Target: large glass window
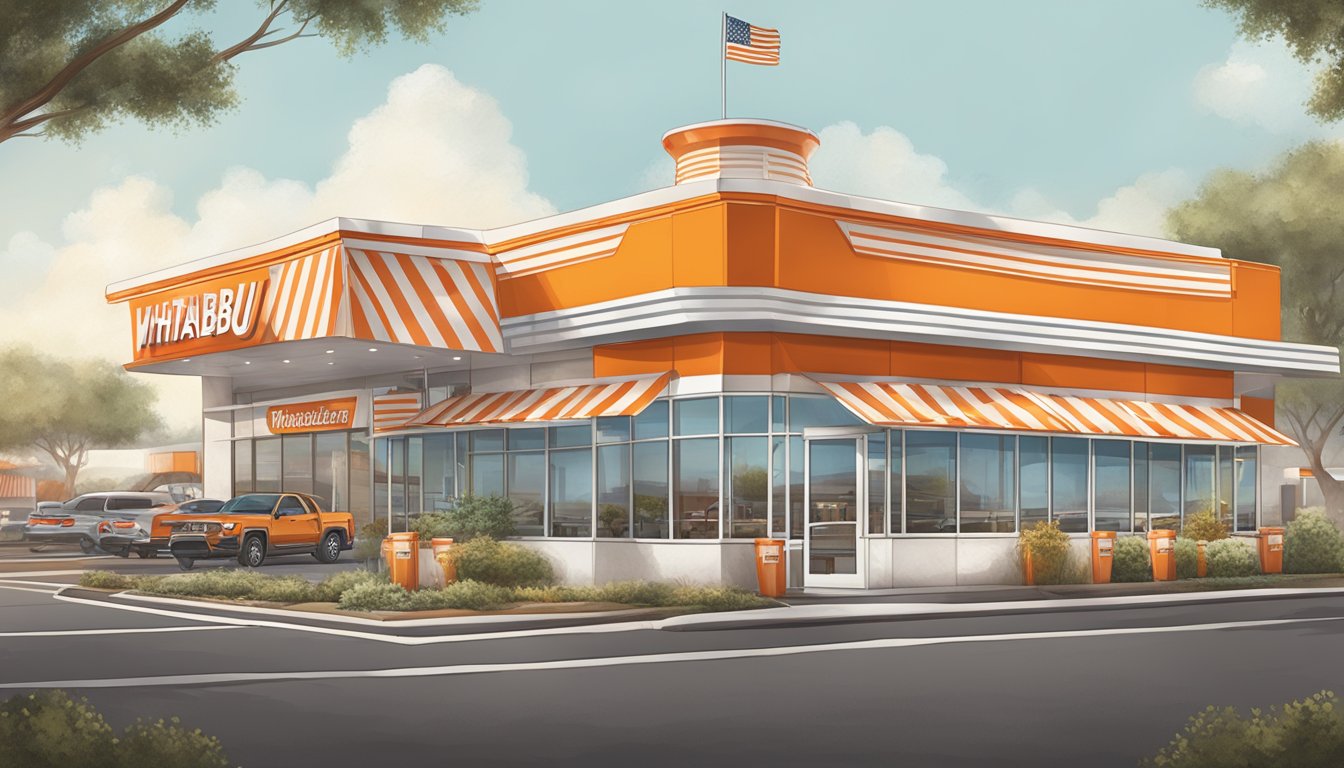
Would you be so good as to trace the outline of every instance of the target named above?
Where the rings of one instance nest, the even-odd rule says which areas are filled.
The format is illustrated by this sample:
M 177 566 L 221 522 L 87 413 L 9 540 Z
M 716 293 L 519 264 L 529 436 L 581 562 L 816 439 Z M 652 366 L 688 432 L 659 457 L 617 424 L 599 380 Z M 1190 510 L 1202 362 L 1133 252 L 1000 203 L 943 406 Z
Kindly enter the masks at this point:
M 552 427 L 550 431 L 550 444 L 552 448 L 560 448 L 588 446 L 592 444 L 592 434 L 591 425 L 581 424 Z
M 1049 438 L 1040 436 L 1024 436 L 1019 437 L 1019 484 L 1020 526 L 1024 530 L 1049 519 Z
M 768 432 L 770 399 L 765 396 L 728 396 L 724 398 L 725 418 L 725 431 L 732 434 L 756 434 Z
M 1149 450 L 1149 530 L 1169 529 L 1177 530 L 1180 524 L 1181 462 L 1181 445 L 1158 443 L 1150 443 Z
M 1016 438 L 1012 436 L 966 433 L 961 435 L 960 501 L 960 531 L 965 533 L 982 532 L 1012 532 L 1016 530 L 1015 458 Z
M 1257 487 L 1258 473 L 1258 446 L 1237 446 L 1235 459 L 1236 507 L 1236 531 L 1254 531 L 1257 527 L 1257 507 L 1258 491 Z
M 789 489 L 788 493 L 789 515 L 789 537 L 793 539 L 802 540 L 804 528 L 804 442 L 801 436 L 790 436 L 788 440 L 789 464 Z
M 406 514 L 410 517 L 418 516 L 424 511 L 422 494 L 423 482 L 423 437 L 406 437 L 405 502 Z
M 593 462 L 591 449 L 550 451 L 550 462 L 551 535 L 559 537 L 586 537 L 591 535 Z
M 713 435 L 719 433 L 719 402 L 717 397 L 684 399 L 674 401 L 674 434 L 679 436 L 684 435 Z
M 630 507 L 630 446 L 625 444 L 599 446 L 597 450 L 597 509 L 598 521 L 596 531 L 597 537 L 622 538 L 631 536 Z
M 442 511 L 451 509 L 456 497 L 456 480 L 454 448 L 455 443 L 453 434 L 437 434 L 424 437 L 423 449 L 424 457 L 423 461 L 424 505 L 426 511 Z
M 238 440 L 233 442 L 233 456 L 234 472 L 233 495 L 253 492 L 252 440 Z
M 1216 511 L 1218 520 L 1224 524 L 1229 531 L 1235 530 L 1234 508 L 1235 484 L 1235 458 L 1236 446 L 1223 445 L 1217 447 L 1218 457 L 1218 497 Z
M 357 525 L 370 522 L 372 518 L 371 478 L 372 480 L 370 442 L 366 432 L 349 432 L 350 471 L 350 494 L 349 509 Z
M 911 533 L 954 533 L 956 529 L 956 475 L 957 433 L 911 430 L 905 433 L 906 483 L 906 532 Z
M 540 451 L 507 453 L 507 495 L 513 506 L 513 517 L 516 535 L 540 536 L 545 534 L 544 521 L 546 466 L 545 452 Z
M 903 432 L 890 430 L 887 432 L 889 445 L 889 497 L 890 509 L 889 532 L 894 533 L 903 533 L 903 514 L 902 491 L 904 487 L 903 477 L 902 442 Z
M 349 462 L 347 448 L 347 434 L 343 432 L 327 432 L 314 435 L 314 494 L 328 504 L 330 509 L 336 511 L 347 511 L 348 505 Z
M 1145 443 L 1133 443 L 1133 514 L 1131 531 L 1138 533 L 1148 531 L 1150 509 L 1149 480 L 1149 446 Z
M 631 440 L 631 421 L 629 417 L 601 417 L 596 420 L 596 442 L 601 443 L 623 442 Z
M 372 503 L 373 517 L 386 521 L 388 514 L 388 455 L 390 440 L 383 438 L 373 440 L 371 453 L 373 458 L 373 494 Z
M 1132 529 L 1131 514 L 1131 466 L 1130 457 L 1131 445 L 1128 441 L 1108 440 L 1094 440 L 1093 444 L 1094 460 L 1093 503 L 1096 531 L 1128 531 Z
M 259 439 L 254 442 L 255 460 L 255 491 L 277 493 L 282 490 L 281 455 L 281 449 L 280 438 L 273 438 Z
M 543 450 L 546 446 L 546 432 L 544 428 L 524 428 L 507 430 L 507 447 L 509 451 L 532 450 Z
M 391 438 L 387 440 L 390 447 L 390 456 L 389 471 L 391 531 L 405 531 L 409 529 L 406 498 L 407 485 L 406 480 L 406 438 Z
M 793 395 L 789 397 L 789 432 L 801 433 L 807 427 L 864 425 L 862 421 L 832 397 L 822 396 Z
M 1051 517 L 1058 522 L 1062 531 L 1073 533 L 1084 533 L 1088 531 L 1088 460 L 1089 440 L 1082 438 L 1051 438 L 1052 461 L 1051 474 Z
M 473 453 L 470 458 L 471 476 L 472 480 L 471 493 L 476 496 L 504 496 L 504 459 L 503 454 L 485 454 Z
M 660 441 L 635 443 L 632 447 L 632 463 L 635 537 L 640 538 L 669 538 L 668 494 L 668 441 Z
M 771 537 L 787 536 L 787 487 L 786 436 L 774 436 L 771 442 L 771 479 L 772 499 L 771 506 L 772 512 Z
M 673 490 L 675 538 L 719 538 L 718 438 L 698 438 L 673 441 Z
M 725 447 L 725 476 L 728 483 L 725 496 L 729 501 L 729 514 L 725 535 L 730 538 L 754 538 L 767 536 L 769 486 L 768 459 L 767 451 L 768 437 L 733 437 L 727 439 Z
M 1184 449 L 1185 453 L 1185 491 L 1183 501 L 1184 517 L 1200 512 L 1216 511 L 1216 495 L 1217 471 L 1215 447 L 1210 445 L 1186 445 Z
M 633 425 L 634 439 L 638 440 L 668 437 L 669 432 L 668 428 L 669 420 L 669 402 L 665 400 L 656 400 L 633 418 Z

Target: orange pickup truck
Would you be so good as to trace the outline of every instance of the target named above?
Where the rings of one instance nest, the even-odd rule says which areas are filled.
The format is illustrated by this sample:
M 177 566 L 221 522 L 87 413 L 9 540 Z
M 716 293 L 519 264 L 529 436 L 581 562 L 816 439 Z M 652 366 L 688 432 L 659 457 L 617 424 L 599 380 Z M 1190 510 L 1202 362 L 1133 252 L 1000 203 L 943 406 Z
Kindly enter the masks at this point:
M 312 554 L 319 562 L 330 563 L 337 561 L 341 551 L 352 549 L 354 540 L 354 522 L 350 513 L 323 511 L 315 497 L 296 493 L 253 493 L 233 497 L 215 514 L 165 514 L 154 518 L 152 539 L 165 541 L 182 570 L 190 570 L 198 559 L 233 557 L 244 567 L 259 567 L 268 556 L 301 553 Z

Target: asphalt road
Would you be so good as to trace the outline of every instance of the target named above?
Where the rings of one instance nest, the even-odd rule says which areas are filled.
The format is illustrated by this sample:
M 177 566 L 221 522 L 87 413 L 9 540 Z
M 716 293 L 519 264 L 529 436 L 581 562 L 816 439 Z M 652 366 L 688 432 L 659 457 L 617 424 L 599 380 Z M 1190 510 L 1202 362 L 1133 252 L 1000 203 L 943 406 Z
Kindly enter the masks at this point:
M 608 627 L 436 642 L 350 632 L 231 626 L 168 615 L 58 600 L 54 579 L 0 576 L 0 683 L 12 690 L 57 684 L 86 696 L 118 726 L 141 716 L 172 717 L 221 737 L 234 763 L 245 766 L 364 766 L 404 760 L 406 765 L 725 766 L 969 765 L 1130 766 L 1165 743 L 1190 714 L 1210 703 L 1262 707 L 1344 684 L 1338 657 L 1344 634 L 1344 597 L 1319 597 L 1101 610 L 1068 610 L 1051 603 L 1030 614 L 687 631 Z

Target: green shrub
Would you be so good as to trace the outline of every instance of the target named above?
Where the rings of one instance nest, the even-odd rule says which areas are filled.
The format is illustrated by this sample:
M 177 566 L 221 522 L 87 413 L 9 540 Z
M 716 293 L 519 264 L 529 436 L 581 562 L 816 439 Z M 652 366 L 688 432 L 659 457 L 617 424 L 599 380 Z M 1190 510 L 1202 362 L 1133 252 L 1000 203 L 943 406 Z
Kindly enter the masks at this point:
M 398 584 L 384 581 L 376 582 L 370 581 L 355 585 L 341 594 L 337 605 L 342 610 L 371 611 L 383 610 L 400 611 L 410 610 L 410 594 Z
M 1214 541 L 1228 538 L 1230 534 L 1228 525 L 1217 517 L 1211 509 L 1206 508 L 1186 516 L 1182 526 L 1180 535 L 1193 541 Z
M 1175 543 L 1174 552 L 1176 560 L 1176 579 L 1191 579 L 1197 577 L 1198 552 L 1198 545 L 1194 539 L 1186 538 L 1178 538 Z
M 359 527 L 352 552 L 353 559 L 360 562 L 366 562 L 381 558 L 381 543 L 388 533 L 387 521 L 384 517 L 374 520 Z
M 1060 530 L 1058 521 L 1042 521 L 1022 531 L 1019 538 L 1018 551 L 1020 562 L 1025 563 L 1028 551 L 1030 553 L 1035 584 L 1040 585 L 1051 585 L 1068 583 L 1072 581 L 1074 566 L 1071 562 L 1071 554 L 1068 535 Z
M 1150 582 L 1153 578 L 1149 543 L 1144 536 L 1123 536 L 1117 538 L 1113 551 L 1112 582 L 1122 583 L 1141 582 Z
M 161 595 L 269 601 L 274 602 L 306 602 L 312 599 L 313 587 L 308 581 L 296 576 L 270 576 L 248 569 L 221 568 L 164 577 L 153 583 L 139 583 L 135 588 Z
M 68 765 L 95 768 L 128 768 L 143 766 L 159 768 L 225 768 L 230 764 L 218 740 L 199 731 L 182 728 L 177 720 L 149 722 L 139 721 L 129 727 L 118 737 L 97 711 L 83 699 L 71 699 L 63 690 L 50 690 L 15 696 L 0 704 L 0 765 L 30 768 L 63 768 Z
M 680 586 L 674 591 L 672 605 L 700 608 L 709 611 L 726 611 L 752 609 L 779 605 L 776 602 L 743 590 L 719 586 Z
M 1245 540 L 1229 538 L 1208 543 L 1206 550 L 1206 557 L 1208 576 L 1216 578 L 1250 576 L 1260 574 L 1260 569 L 1257 553 Z
M 362 569 L 351 570 L 338 572 L 328 577 L 312 588 L 310 599 L 317 602 L 337 602 L 343 593 L 359 584 L 387 582 L 387 578 L 384 574 Z
M 85 571 L 81 576 L 79 582 L 80 586 L 103 589 L 123 590 L 134 588 L 135 578 L 109 571 Z
M 509 499 L 498 496 L 462 496 L 453 510 L 425 513 L 411 521 L 410 529 L 419 533 L 422 542 L 437 537 L 450 537 L 462 543 L 479 537 L 501 539 L 513 534 L 515 529 L 513 518 L 514 506 Z
M 1286 526 L 1283 566 L 1286 573 L 1335 573 L 1344 569 L 1344 541 L 1334 523 L 1329 520 L 1322 508 L 1307 508 L 1298 511 L 1296 518 Z
M 486 537 L 478 537 L 452 548 L 451 553 L 456 565 L 458 578 L 462 580 L 472 580 L 505 587 L 544 586 L 554 582 L 554 573 L 549 561 L 539 553 L 517 544 L 502 542 Z
M 512 591 L 507 588 L 470 580 L 461 580 L 448 585 L 440 589 L 426 589 L 410 593 L 410 610 L 463 609 L 468 610 L 495 610 L 514 602 Z
M 1344 719 L 1341 715 L 1340 702 L 1332 692 L 1322 691 L 1303 701 L 1285 704 L 1281 709 L 1272 706 L 1268 711 L 1252 710 L 1249 717 L 1242 717 L 1232 707 L 1216 708 L 1211 706 L 1190 718 L 1187 725 L 1154 757 L 1141 761 L 1140 766 L 1171 768 L 1221 768 L 1235 766 L 1291 766 L 1295 768 L 1338 768 L 1344 749 Z

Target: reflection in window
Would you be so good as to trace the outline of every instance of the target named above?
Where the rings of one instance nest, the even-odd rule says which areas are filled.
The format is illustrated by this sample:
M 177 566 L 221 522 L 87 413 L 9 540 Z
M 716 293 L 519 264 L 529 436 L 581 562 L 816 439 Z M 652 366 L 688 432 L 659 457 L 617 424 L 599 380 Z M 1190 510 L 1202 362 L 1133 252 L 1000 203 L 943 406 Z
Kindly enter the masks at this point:
M 1183 510 L 1186 517 L 1199 512 L 1215 511 L 1215 502 L 1217 471 L 1215 447 L 1210 445 L 1186 445 L 1185 450 L 1185 489 Z
M 956 529 L 955 485 L 956 469 L 957 433 L 911 430 L 905 432 L 906 482 L 906 532 L 911 533 L 954 533 Z
M 1044 436 L 1019 436 L 1019 453 L 1020 525 L 1024 531 L 1039 523 L 1049 520 L 1049 438 Z
M 774 537 L 782 537 L 787 535 L 787 497 L 786 438 L 782 436 L 776 436 L 771 439 L 771 479 L 772 499 L 771 504 L 772 512 L 771 531 L 770 535 Z
M 550 428 L 550 447 L 556 448 L 588 446 L 592 444 L 592 430 L 588 423 L 573 425 L 569 425 Z
M 423 490 L 425 511 L 442 511 L 451 509 L 456 497 L 455 476 L 454 435 L 449 434 L 426 435 L 423 445 Z
M 1131 531 L 1131 500 L 1130 443 L 1126 441 L 1110 440 L 1094 440 L 1093 444 L 1094 458 L 1094 503 L 1095 531 Z
M 346 445 L 346 433 L 342 432 L 317 433 L 314 437 L 314 494 L 334 511 L 346 511 L 348 507 L 348 470 L 349 466 Z
M 592 507 L 592 451 L 588 449 L 550 451 L 550 462 L 551 535 L 559 537 L 588 537 L 591 533 Z
M 732 434 L 759 434 L 768 432 L 770 398 L 765 396 L 726 396 L 724 400 L 724 413 L 725 432 Z
M 668 442 L 662 441 L 635 443 L 632 447 L 632 464 L 635 537 L 640 538 L 669 538 L 668 493 Z
M 889 463 L 890 513 L 889 529 L 891 533 L 903 533 L 903 515 L 902 492 L 904 485 L 903 479 L 902 442 L 902 431 L 888 430 L 890 459 Z
M 622 442 L 629 441 L 631 433 L 630 417 L 619 416 L 617 417 L 599 417 L 596 421 L 596 442 L 601 443 Z
M 674 486 L 673 493 L 674 529 L 676 538 L 719 538 L 718 438 L 698 438 L 675 441 L 673 449 L 673 470 Z
M 630 447 L 626 445 L 603 445 L 597 449 L 597 537 L 622 538 L 631 536 L 630 511 L 630 485 L 629 462 Z
M 886 503 L 887 456 L 886 433 L 870 434 L 867 439 L 867 500 L 868 534 L 878 536 L 885 534 Z
M 1236 450 L 1235 446 L 1223 445 L 1217 447 L 1218 463 L 1218 496 L 1216 511 L 1218 520 L 1223 523 L 1228 531 L 1234 530 L 1234 488 L 1235 484 L 1234 455 Z
M 716 435 L 719 431 L 718 397 L 683 399 L 674 401 L 674 435 Z
M 541 451 L 507 453 L 507 495 L 513 506 L 513 517 L 516 535 L 535 536 L 544 535 L 544 518 L 546 463 L 545 453 Z
M 1135 442 L 1133 446 L 1133 519 L 1131 531 L 1136 532 L 1144 532 L 1148 530 L 1150 497 L 1149 492 L 1149 444 Z
M 252 440 L 238 440 L 233 443 L 234 479 L 234 486 L 233 495 L 253 492 L 252 459 Z
M 1257 486 L 1258 474 L 1258 446 L 1237 446 L 1235 460 L 1236 504 L 1236 531 L 1254 531 L 1257 527 L 1256 511 L 1258 494 Z
M 987 434 L 966 433 L 961 436 L 960 503 L 961 507 L 960 532 L 1012 532 L 1016 530 L 1015 509 L 1015 437 Z
M 357 526 L 370 522 L 372 518 L 371 481 L 371 455 L 370 442 L 365 431 L 349 432 L 349 474 L 350 480 L 348 509 L 351 513 Z
M 256 440 L 254 444 L 255 456 L 255 491 L 260 492 L 268 492 L 275 493 L 281 491 L 281 453 L 280 438 L 276 437 Z
M 822 396 L 791 395 L 789 399 L 789 431 L 800 433 L 807 427 L 840 426 L 859 426 L 865 423 L 832 397 Z
M 656 400 L 633 418 L 633 438 L 637 440 L 668 437 L 669 409 L 669 402 L 665 400 Z
M 535 428 L 507 429 L 507 447 L 509 451 L 530 450 L 543 450 L 546 446 L 546 432 L 544 428 Z
M 788 438 L 789 488 L 788 494 L 789 514 L 789 538 L 801 540 L 803 536 L 804 524 L 803 508 L 804 498 L 804 463 L 803 459 L 804 441 L 800 436 L 792 436 Z
M 726 536 L 730 538 L 754 538 L 766 536 L 769 487 L 766 450 L 768 437 L 733 437 L 726 440 L 725 455 L 727 487 L 725 495 L 730 501 Z
M 470 457 L 471 479 L 472 477 L 471 493 L 476 496 L 504 496 L 504 459 L 503 454 L 474 454 Z
M 1073 533 L 1084 533 L 1088 531 L 1088 440 L 1084 438 L 1056 438 L 1051 438 L 1052 460 L 1051 483 L 1051 501 L 1052 519 L 1058 521 L 1062 531 Z
M 1150 530 L 1168 529 L 1177 530 L 1180 524 L 1181 460 L 1181 445 L 1158 443 L 1149 443 L 1149 498 Z

